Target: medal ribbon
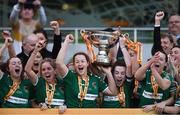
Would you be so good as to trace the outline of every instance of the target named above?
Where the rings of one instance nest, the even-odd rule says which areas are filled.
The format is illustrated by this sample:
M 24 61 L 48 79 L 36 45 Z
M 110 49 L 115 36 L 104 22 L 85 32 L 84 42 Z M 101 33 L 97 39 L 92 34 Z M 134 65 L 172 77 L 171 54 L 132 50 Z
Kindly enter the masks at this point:
M 137 96 L 137 92 L 139 83 L 136 79 L 134 83 L 135 83 L 135 86 L 133 91 L 133 94 Z
M 155 97 L 159 96 L 157 95 L 158 93 L 158 84 L 156 83 L 154 75 L 151 74 L 151 82 L 154 94 Z
M 13 95 L 18 88 L 20 83 L 22 82 L 14 82 L 13 80 L 13 84 L 10 89 L 6 96 L 4 98 L 5 101 L 9 99 L 9 97 Z
M 88 88 L 89 84 L 89 77 L 88 77 L 85 82 L 84 91 L 82 85 L 82 80 L 80 76 L 78 76 L 79 92 L 80 94 L 80 101 L 82 102 L 87 93 Z
M 120 103 L 122 107 L 125 107 L 125 95 L 123 86 L 121 87 L 120 87 L 118 96 L 119 100 Z
M 57 84 L 48 84 L 46 81 L 46 93 L 47 101 L 48 105 L 51 105 L 54 94 L 55 90 L 55 85 Z M 50 87 L 51 85 L 51 89 Z
M 95 60 L 96 62 L 96 56 L 94 51 L 92 47 L 92 45 L 88 38 L 87 39 L 88 36 L 84 33 L 82 33 L 82 37 L 86 45 L 87 49 L 92 57 L 90 58 L 92 58 L 91 60 L 92 64 Z

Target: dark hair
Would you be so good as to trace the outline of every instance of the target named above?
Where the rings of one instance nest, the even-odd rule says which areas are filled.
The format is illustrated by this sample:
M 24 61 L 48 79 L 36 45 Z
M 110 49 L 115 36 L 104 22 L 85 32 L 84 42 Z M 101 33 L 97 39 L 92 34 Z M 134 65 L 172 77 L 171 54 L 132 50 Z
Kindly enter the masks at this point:
M 40 74 L 42 77 L 42 69 L 41 71 L 42 67 L 42 64 L 46 62 L 50 62 L 49 63 L 54 69 L 55 71 L 56 67 L 56 64 L 54 59 L 49 58 L 45 58 L 41 61 L 40 66 Z
M 113 74 L 116 66 L 121 66 L 126 67 L 125 61 L 123 60 L 119 60 L 115 62 L 112 66 L 111 73 Z
M 75 53 L 73 57 L 73 65 L 75 61 L 75 57 L 78 55 L 82 55 L 85 56 L 86 59 L 89 64 L 90 64 L 90 59 L 88 55 L 86 53 L 82 52 L 77 52 L 79 53 Z
M 45 30 L 41 29 L 38 29 L 33 32 L 34 34 L 41 33 L 42 33 L 46 39 L 47 44 L 49 40 L 48 41 L 48 36 Z
M 21 62 L 22 63 L 21 59 L 15 56 L 10 58 L 9 58 L 6 63 L 6 70 L 7 74 L 11 75 L 10 74 L 9 69 L 10 60 L 13 58 L 18 58 Z M 22 65 L 22 71 L 20 77 L 22 81 L 24 78 L 24 74 L 23 63 Z
M 180 48 L 180 46 L 178 45 L 176 45 L 171 49 L 176 48 Z
M 74 54 L 73 57 L 73 66 L 75 63 L 75 58 L 77 55 L 81 55 L 85 56 L 86 59 L 89 64 L 87 68 L 87 72 L 89 73 L 93 72 L 91 70 L 91 64 L 89 56 L 85 53 L 83 52 L 78 52 Z

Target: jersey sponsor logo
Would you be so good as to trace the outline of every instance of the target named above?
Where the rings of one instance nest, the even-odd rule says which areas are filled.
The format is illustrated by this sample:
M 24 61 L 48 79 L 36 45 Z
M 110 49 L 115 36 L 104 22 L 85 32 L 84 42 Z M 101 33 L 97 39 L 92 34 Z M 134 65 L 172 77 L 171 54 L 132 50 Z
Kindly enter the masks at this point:
M 92 85 L 95 90 L 97 87 L 97 86 L 96 82 L 93 82 Z
M 7 101 L 15 104 L 27 104 L 28 103 L 28 99 L 21 98 L 12 96 L 11 95 Z
M 157 96 L 154 96 L 154 94 L 150 92 L 144 90 L 142 95 L 146 98 L 151 99 L 162 99 L 163 95 L 162 93 L 157 93 Z
M 86 100 L 94 100 L 99 96 L 96 94 L 85 94 L 87 95 L 83 98 Z M 78 93 L 78 97 L 80 100 L 80 93 Z
M 64 101 L 66 100 L 63 99 L 52 99 L 51 105 L 59 106 L 64 105 Z M 47 98 L 45 98 L 45 103 L 48 104 Z
M 104 101 L 119 101 L 119 100 L 118 96 L 104 96 Z

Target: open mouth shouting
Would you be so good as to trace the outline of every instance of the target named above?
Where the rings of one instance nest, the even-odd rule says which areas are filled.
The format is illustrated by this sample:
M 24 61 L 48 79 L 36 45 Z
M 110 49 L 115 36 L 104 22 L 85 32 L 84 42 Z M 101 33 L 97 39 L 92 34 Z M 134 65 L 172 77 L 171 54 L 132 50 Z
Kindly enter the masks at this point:
M 123 78 L 121 79 L 116 79 L 116 84 L 117 86 L 121 86 L 123 84 L 124 80 Z
M 77 71 L 80 75 L 83 74 L 84 70 L 84 67 L 80 66 L 77 68 Z
M 14 72 L 14 76 L 20 76 L 22 71 L 20 67 L 17 67 L 15 68 L 13 74 Z
M 34 62 L 34 66 L 38 67 L 39 65 L 39 63 L 38 62 Z
M 158 68 L 161 66 L 159 64 L 155 64 L 155 67 Z

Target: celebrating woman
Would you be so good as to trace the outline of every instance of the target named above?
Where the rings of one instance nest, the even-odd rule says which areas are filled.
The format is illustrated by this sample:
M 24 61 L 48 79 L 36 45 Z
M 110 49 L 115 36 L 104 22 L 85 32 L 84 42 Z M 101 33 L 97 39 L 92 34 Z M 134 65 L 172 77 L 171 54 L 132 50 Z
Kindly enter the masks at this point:
M 57 79 L 57 75 L 55 70 L 56 68 L 54 61 L 55 60 L 49 59 L 51 58 L 46 58 L 43 60 L 42 61 L 40 65 L 40 69 L 39 74 L 35 73 L 35 71 L 33 71 L 33 65 L 35 60 L 34 60 L 38 53 L 43 47 L 45 42 L 38 41 L 40 42 L 38 43 L 37 43 L 35 48 L 30 57 L 26 65 L 25 70 L 30 79 L 32 80 L 34 85 L 35 85 L 35 99 L 39 105 L 40 108 L 43 109 L 52 108 L 56 108 L 64 105 L 64 94 L 61 80 Z
M 61 77 L 63 77 L 65 89 L 64 88 L 67 107 L 74 108 L 74 107 L 87 108 L 95 108 L 96 106 L 96 99 L 98 96 L 99 92 L 103 91 L 102 92 L 108 95 L 116 95 L 117 93 L 116 87 L 110 68 L 102 68 L 103 70 L 107 75 L 108 83 L 110 85 L 106 86 L 108 85 L 98 77 L 96 76 L 92 73 L 88 73 L 88 69 L 90 64 L 90 62 L 89 58 L 86 53 L 80 52 L 76 53 L 73 57 L 73 64 L 75 71 L 68 70 L 68 69 L 64 63 L 64 59 L 69 43 L 73 42 L 74 41 L 74 37 L 71 34 L 66 36 L 65 41 L 57 57 L 56 62 L 57 68 L 59 73 Z
M 133 90 L 133 81 L 132 76 L 131 61 L 130 56 L 125 46 L 124 41 L 125 43 L 125 38 L 121 37 L 119 41 L 120 47 L 122 51 L 123 57 L 127 57 L 123 59 L 125 60 L 123 61 L 118 61 L 114 63 L 112 69 L 112 73 L 116 83 L 117 88 L 119 92 L 118 95 L 114 96 L 110 96 L 104 95 L 104 97 L 102 107 L 109 108 L 129 107 L 130 107 L 130 103 L 131 97 Z

